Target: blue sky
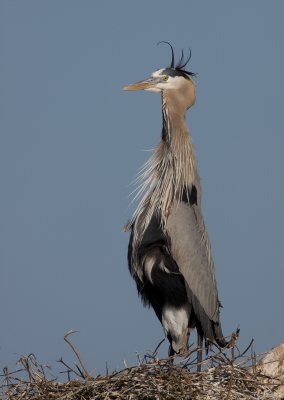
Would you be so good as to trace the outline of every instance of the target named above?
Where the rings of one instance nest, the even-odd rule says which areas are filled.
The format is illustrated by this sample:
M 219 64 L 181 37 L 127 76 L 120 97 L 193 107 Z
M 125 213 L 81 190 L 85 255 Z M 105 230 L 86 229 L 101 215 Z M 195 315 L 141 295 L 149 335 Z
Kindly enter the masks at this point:
M 229 334 L 239 325 L 242 333 L 238 344 L 244 348 L 254 336 L 257 353 L 266 350 L 284 339 L 283 299 L 284 271 L 283 255 L 284 195 L 283 127 L 284 88 L 283 23 L 284 3 L 280 1 L 157 1 L 153 2 L 119 1 L 1 1 L 0 5 L 0 155 L 1 199 L 0 215 L 1 305 L 0 355 L 1 365 L 13 366 L 20 355 L 34 352 L 42 362 L 54 365 L 61 356 L 71 362 L 74 358 L 62 338 L 70 328 L 80 331 L 73 338 L 89 370 L 103 373 L 106 361 L 110 369 L 122 367 L 122 359 L 133 364 L 136 350 L 142 355 L 163 339 L 163 331 L 152 310 L 143 309 L 127 269 L 126 259 L 128 235 L 121 230 L 134 209 L 130 202 L 131 182 L 140 166 L 150 156 L 148 151 L 159 142 L 161 127 L 160 95 L 152 93 L 129 93 L 121 91 L 124 85 L 147 77 L 154 70 L 168 65 L 171 59 L 167 46 L 155 46 L 159 40 L 171 41 L 177 55 L 190 47 L 192 51 L 191 71 L 197 72 L 197 101 L 186 117 L 195 145 L 203 190 L 203 210 L 213 249 L 220 297 L 224 307 L 221 315 L 224 333 Z M 161 356 L 167 351 L 163 346 Z

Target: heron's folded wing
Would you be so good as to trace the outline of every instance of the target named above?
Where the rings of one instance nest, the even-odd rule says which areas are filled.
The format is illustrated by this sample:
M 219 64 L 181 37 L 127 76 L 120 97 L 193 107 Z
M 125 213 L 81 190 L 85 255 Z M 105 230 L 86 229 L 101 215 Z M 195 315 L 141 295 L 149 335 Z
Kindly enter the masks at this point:
M 211 254 L 209 239 L 205 227 L 200 208 L 195 204 L 191 205 L 184 202 L 174 203 L 168 218 L 166 229 L 170 240 L 171 254 L 178 266 L 183 276 L 188 287 L 188 295 L 192 297 L 191 292 L 200 304 L 207 315 L 213 322 L 219 322 L 219 305 L 213 260 Z

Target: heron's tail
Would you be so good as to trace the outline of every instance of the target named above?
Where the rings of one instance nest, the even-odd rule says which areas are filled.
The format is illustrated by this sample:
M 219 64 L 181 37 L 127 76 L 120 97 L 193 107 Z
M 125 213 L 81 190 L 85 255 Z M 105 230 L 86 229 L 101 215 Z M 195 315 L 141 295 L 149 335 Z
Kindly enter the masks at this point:
M 215 340 L 218 345 L 223 348 L 229 345 L 230 342 L 226 340 L 223 334 L 220 322 L 213 322 L 213 329 Z

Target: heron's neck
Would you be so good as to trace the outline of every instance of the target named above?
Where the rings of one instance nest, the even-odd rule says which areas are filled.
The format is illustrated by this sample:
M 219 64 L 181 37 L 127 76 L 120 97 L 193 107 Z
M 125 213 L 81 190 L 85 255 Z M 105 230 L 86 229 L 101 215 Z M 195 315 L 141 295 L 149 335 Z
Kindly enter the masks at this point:
M 171 97 L 162 94 L 163 124 L 162 139 L 159 145 L 150 159 L 146 164 L 141 176 L 142 183 L 140 191 L 145 193 L 134 215 L 134 219 L 139 216 L 144 216 L 141 220 L 141 233 L 145 230 L 155 212 L 159 213 L 161 218 L 162 226 L 166 226 L 166 222 L 171 209 L 174 203 L 182 201 L 185 190 L 191 192 L 193 185 L 197 189 L 198 203 L 200 199 L 200 187 L 195 155 L 190 135 L 186 127 L 185 116 L 186 109 L 183 109 L 181 103 L 171 95 Z
M 174 146 L 177 139 L 182 139 L 186 141 L 188 138 L 188 132 L 185 121 L 185 113 L 179 113 L 173 112 L 169 106 L 164 102 L 163 103 L 162 107 L 163 121 L 162 136 L 162 140 L 170 146 Z
M 162 93 L 162 109 L 163 117 L 162 140 L 157 150 L 157 155 L 162 152 L 163 154 L 162 158 L 167 161 L 167 168 L 172 169 L 174 177 L 171 184 L 174 185 L 176 193 L 181 193 L 186 186 L 191 186 L 199 181 L 197 170 L 196 160 L 193 146 L 190 134 L 187 128 L 185 115 L 186 113 L 186 109 L 180 101 L 179 98 L 175 98 L 174 93 Z
M 139 219 L 140 233 L 142 235 L 151 220 L 152 216 L 157 212 L 160 214 L 162 226 L 166 225 L 167 218 L 174 202 L 181 202 L 185 189 L 191 191 L 193 185 L 196 187 L 199 200 L 200 192 L 200 187 L 196 163 L 192 141 L 186 126 L 185 117 L 186 109 L 182 108 L 181 104 L 172 97 L 167 96 L 163 94 L 162 97 L 163 122 L 162 139 L 152 156 L 145 165 L 138 180 L 141 180 L 141 184 L 138 190 L 138 195 L 142 194 L 141 200 L 128 226 L 132 226 L 137 217 Z

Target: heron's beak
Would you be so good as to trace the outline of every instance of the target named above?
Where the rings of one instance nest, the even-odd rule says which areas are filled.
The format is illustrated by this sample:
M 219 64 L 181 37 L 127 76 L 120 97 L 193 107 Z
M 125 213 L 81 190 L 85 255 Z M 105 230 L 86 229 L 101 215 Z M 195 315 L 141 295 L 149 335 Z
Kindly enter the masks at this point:
M 149 90 L 154 89 L 156 85 L 159 81 L 157 78 L 150 77 L 150 78 L 128 85 L 123 87 L 123 90 L 131 91 L 142 90 Z

